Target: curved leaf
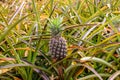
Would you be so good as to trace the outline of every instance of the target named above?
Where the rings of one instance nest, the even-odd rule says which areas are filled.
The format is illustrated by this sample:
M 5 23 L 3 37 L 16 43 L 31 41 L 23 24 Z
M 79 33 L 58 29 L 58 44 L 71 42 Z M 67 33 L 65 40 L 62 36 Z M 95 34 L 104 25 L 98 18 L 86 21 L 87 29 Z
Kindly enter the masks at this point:
M 72 65 L 65 70 L 66 74 L 68 71 L 68 74 L 70 70 L 74 68 L 79 66 L 83 66 L 87 68 L 93 72 L 100 80 L 103 80 L 101 76 L 96 72 L 98 71 L 93 70 L 95 69 L 90 66 L 85 64 L 74 64 L 76 65 Z
M 78 79 L 76 80 L 86 80 L 97 77 L 95 74 L 91 74 L 93 75 L 89 75 Z M 109 74 L 100 73 L 98 74 L 102 77 L 109 77 L 111 75 Z
M 0 66 L 0 69 L 3 69 L 16 67 L 31 67 L 36 69 L 36 68 L 46 72 L 50 74 L 51 74 L 51 72 L 44 68 L 40 67 L 30 64 L 8 64 L 10 65 Z
M 102 59 L 94 57 L 84 57 L 80 59 L 80 62 L 93 61 L 103 64 L 104 64 L 110 67 L 114 70 L 116 70 L 116 68 L 114 66 Z
M 120 76 L 120 71 L 117 71 L 111 75 L 108 79 L 109 80 L 114 80 L 119 74 Z

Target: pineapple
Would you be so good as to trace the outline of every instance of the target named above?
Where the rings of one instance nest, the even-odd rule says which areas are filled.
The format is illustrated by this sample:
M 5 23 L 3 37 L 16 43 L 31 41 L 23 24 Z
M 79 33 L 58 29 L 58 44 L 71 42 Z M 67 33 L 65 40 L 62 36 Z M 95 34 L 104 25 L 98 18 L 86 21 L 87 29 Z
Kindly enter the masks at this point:
M 66 57 L 67 50 L 66 41 L 61 35 L 62 29 L 62 22 L 63 18 L 61 17 L 57 17 L 57 18 L 50 20 L 50 24 L 49 27 L 50 25 L 51 34 L 51 38 L 49 42 L 49 46 L 50 54 L 52 58 L 53 59 L 60 60 L 64 58 L 65 57 Z

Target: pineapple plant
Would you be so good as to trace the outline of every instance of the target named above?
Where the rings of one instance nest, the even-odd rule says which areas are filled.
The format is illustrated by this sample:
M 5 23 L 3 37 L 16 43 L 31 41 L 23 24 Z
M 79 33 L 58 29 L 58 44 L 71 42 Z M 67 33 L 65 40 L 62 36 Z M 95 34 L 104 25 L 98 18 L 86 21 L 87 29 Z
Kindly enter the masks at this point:
M 57 17 L 53 19 L 49 20 L 50 24 L 49 27 L 50 25 L 51 37 L 51 38 L 49 42 L 49 48 L 50 54 L 52 58 L 52 59 L 59 60 L 60 60 L 66 57 L 67 49 L 66 41 L 61 35 L 63 27 L 62 29 L 62 27 L 63 23 L 62 25 L 63 17 L 59 17 L 61 16 Z

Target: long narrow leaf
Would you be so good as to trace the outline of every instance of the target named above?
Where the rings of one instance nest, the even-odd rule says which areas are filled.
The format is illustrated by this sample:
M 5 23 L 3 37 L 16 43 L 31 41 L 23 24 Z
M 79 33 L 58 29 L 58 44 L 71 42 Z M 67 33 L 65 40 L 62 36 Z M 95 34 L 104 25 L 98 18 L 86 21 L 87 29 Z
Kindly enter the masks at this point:
M 93 75 L 89 75 L 78 79 L 76 80 L 86 80 L 97 77 L 95 74 L 91 74 Z M 102 77 L 109 77 L 111 75 L 109 74 L 100 73 L 98 74 Z
M 80 59 L 80 62 L 93 61 L 103 64 L 107 65 L 108 66 L 114 70 L 116 70 L 116 68 L 114 66 L 102 59 L 94 57 L 84 57 Z
M 44 68 L 40 67 L 30 64 L 8 64 L 10 65 L 0 66 L 0 69 L 3 69 L 16 67 L 30 67 L 39 69 L 44 71 L 50 74 L 51 74 L 51 72 Z
M 7 34 L 9 34 L 10 31 L 19 23 L 27 17 L 31 15 L 32 14 L 29 14 L 25 16 L 24 17 L 17 21 L 12 25 L 9 26 L 0 36 L 0 42 L 4 39 Z
M 114 80 L 119 74 L 120 76 L 120 71 L 117 71 L 109 77 L 108 80 Z
M 75 64 L 77 65 L 72 65 L 68 67 L 65 71 L 67 73 L 69 73 L 70 70 L 74 68 L 79 66 L 83 66 L 87 68 L 93 72 L 100 80 L 103 80 L 101 76 L 96 72 L 98 71 L 96 71 L 91 67 L 87 65 L 83 64 Z
M 11 23 L 14 19 L 17 14 L 19 13 L 23 6 L 24 6 L 25 2 L 22 2 L 22 3 L 15 13 L 14 14 L 8 23 L 8 24 L 12 24 Z

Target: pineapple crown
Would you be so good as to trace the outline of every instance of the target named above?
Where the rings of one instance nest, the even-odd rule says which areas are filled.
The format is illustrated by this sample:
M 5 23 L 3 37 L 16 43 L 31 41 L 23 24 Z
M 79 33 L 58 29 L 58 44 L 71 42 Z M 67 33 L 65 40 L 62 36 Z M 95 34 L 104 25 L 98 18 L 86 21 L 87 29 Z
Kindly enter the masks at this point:
M 62 27 L 63 23 L 62 25 L 63 17 L 59 16 L 58 16 L 55 18 L 49 19 L 49 24 L 52 36 L 60 36 L 62 31 Z

